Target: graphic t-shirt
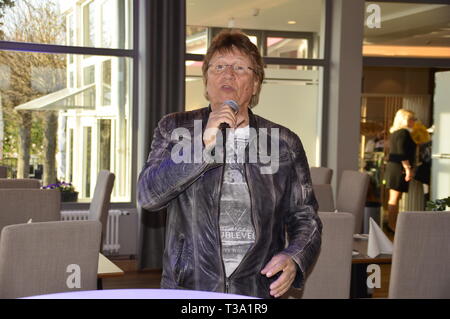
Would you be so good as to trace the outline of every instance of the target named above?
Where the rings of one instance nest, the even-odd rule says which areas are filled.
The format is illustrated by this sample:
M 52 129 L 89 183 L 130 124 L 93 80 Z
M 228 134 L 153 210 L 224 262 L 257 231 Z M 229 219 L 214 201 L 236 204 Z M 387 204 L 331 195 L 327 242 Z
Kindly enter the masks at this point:
M 222 246 L 222 253 L 227 278 L 229 277 L 237 267 L 255 240 L 255 233 L 251 218 L 251 208 L 249 190 L 246 182 L 243 162 L 245 149 L 249 135 L 249 126 L 243 128 L 239 128 L 229 134 L 227 140 L 227 157 L 224 169 L 224 176 L 221 189 L 220 208 L 220 220 L 219 218 Z

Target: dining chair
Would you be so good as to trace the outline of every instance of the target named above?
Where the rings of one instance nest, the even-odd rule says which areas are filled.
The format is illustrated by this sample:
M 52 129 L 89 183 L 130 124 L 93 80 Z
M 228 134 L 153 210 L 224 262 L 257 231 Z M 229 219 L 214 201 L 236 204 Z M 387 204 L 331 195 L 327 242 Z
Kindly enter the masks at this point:
M 115 176 L 113 173 L 106 170 L 101 170 L 98 174 L 93 196 L 90 204 L 89 211 L 88 220 L 95 220 L 100 221 L 102 225 L 102 229 L 101 250 L 103 250 L 103 244 L 105 241 L 107 223 L 108 217 L 108 213 L 110 205 L 110 200 L 113 187 L 114 186 Z
M 337 193 L 336 206 L 336 210 L 340 212 L 348 212 L 353 214 L 355 218 L 354 231 L 355 235 L 363 232 L 363 219 L 365 203 L 366 203 L 368 187 L 370 178 L 368 173 L 350 170 L 344 170 L 341 176 Z
M 350 287 L 352 254 L 353 240 L 354 216 L 349 213 L 319 212 L 319 216 L 323 224 L 322 233 L 322 241 L 320 253 L 316 262 L 312 270 L 307 277 L 303 288 L 299 289 L 291 288 L 283 298 L 323 299 L 348 299 L 350 296 Z
M 330 168 L 324 167 L 310 167 L 310 172 L 311 176 L 312 184 L 331 184 L 332 176 L 334 171 Z
M 450 299 L 450 212 L 415 211 L 417 212 L 401 212 L 398 217 L 395 236 L 389 287 L 389 298 L 410 299 L 415 298 L 426 299 L 430 298 L 437 299 Z
M 7 176 L 7 167 L 5 166 L 0 166 L 0 178 L 6 178 Z
M 319 206 L 319 211 L 322 212 L 333 212 L 335 209 L 334 199 L 333 194 L 332 185 L 330 184 L 313 184 L 313 190 L 317 201 Z
M 42 186 L 39 180 L 30 178 L 20 179 L 19 179 L 0 178 L 0 187 L 1 189 L 6 188 L 11 189 L 15 188 L 24 189 L 32 188 L 30 189 L 38 189 Z
M 0 298 L 17 298 L 29 296 L 71 291 L 96 289 L 99 254 L 99 248 L 101 233 L 101 224 L 97 221 L 58 221 L 50 222 L 11 225 L 3 228 L 0 239 Z
M 59 190 L 53 189 L 0 189 L 0 230 L 4 227 L 9 225 L 16 224 L 27 223 L 30 219 L 34 222 L 43 222 L 60 220 L 60 194 Z

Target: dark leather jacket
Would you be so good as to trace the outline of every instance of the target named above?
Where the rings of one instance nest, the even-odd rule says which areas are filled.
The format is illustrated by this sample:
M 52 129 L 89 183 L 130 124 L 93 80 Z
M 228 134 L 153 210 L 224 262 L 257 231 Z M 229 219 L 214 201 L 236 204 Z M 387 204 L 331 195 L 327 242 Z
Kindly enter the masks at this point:
M 300 288 L 308 271 L 315 261 L 320 249 L 322 224 L 317 214 L 318 205 L 313 192 L 307 160 L 303 147 L 298 136 L 286 128 L 255 115 L 249 110 L 250 126 L 259 132 L 259 128 L 266 128 L 269 136 L 272 128 L 279 128 L 279 168 L 275 174 L 261 174 L 262 163 L 245 163 L 245 172 L 251 200 L 251 214 L 255 232 L 255 242 L 232 275 L 226 279 L 221 253 L 221 242 L 219 224 L 219 204 L 222 178 L 223 164 L 204 161 L 191 163 L 175 163 L 171 158 L 171 150 L 178 141 L 172 139 L 171 132 L 176 128 L 187 128 L 193 138 L 202 138 L 202 132 L 194 129 L 194 120 L 201 120 L 204 130 L 208 120 L 210 108 L 166 115 L 159 123 L 155 131 L 148 160 L 139 177 L 138 186 L 138 202 L 145 210 L 156 211 L 167 206 L 166 236 L 161 287 L 168 289 L 179 288 L 231 293 L 266 298 L 270 298 L 269 286 L 278 276 L 268 278 L 259 273 L 273 256 L 281 252 L 291 256 L 298 266 L 293 286 Z

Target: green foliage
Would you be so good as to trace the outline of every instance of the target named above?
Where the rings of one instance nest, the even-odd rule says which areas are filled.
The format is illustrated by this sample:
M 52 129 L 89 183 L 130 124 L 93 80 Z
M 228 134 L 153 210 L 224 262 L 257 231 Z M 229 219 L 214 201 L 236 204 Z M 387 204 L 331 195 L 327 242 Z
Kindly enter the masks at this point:
M 450 206 L 450 195 L 449 197 L 441 199 L 438 199 L 434 201 L 428 201 L 426 205 L 426 209 L 430 211 L 445 211 L 447 206 Z

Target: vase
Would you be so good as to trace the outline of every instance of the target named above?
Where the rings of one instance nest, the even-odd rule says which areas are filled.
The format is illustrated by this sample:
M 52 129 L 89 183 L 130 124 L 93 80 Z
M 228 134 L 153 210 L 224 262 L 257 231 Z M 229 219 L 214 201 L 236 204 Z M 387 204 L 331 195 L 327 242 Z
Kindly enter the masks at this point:
M 76 202 L 78 198 L 78 192 L 61 192 L 61 201 L 64 202 Z

